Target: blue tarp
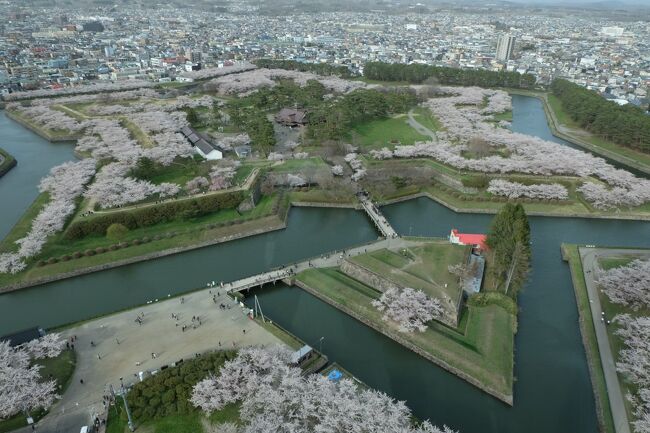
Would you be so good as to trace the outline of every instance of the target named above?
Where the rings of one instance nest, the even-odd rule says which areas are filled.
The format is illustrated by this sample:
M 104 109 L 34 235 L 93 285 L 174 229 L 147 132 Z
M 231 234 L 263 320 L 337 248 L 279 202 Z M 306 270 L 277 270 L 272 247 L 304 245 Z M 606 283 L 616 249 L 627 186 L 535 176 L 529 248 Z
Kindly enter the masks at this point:
M 327 376 L 330 381 L 335 382 L 339 380 L 342 376 L 342 373 L 338 370 L 334 369 L 336 370 L 332 370 Z

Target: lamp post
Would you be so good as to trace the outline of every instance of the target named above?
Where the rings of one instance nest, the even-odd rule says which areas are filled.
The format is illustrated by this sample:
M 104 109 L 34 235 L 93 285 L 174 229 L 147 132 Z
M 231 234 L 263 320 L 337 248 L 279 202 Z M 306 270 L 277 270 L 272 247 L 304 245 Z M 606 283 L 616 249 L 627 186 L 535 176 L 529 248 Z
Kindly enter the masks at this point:
M 128 426 L 130 431 L 133 432 L 135 428 L 130 411 L 126 397 L 126 390 L 123 382 L 123 378 L 120 376 L 120 382 L 121 386 L 118 394 L 122 397 L 127 415 L 128 421 Z M 112 384 L 110 386 L 112 394 L 115 394 Z
M 319 340 L 319 351 L 322 356 L 322 343 L 324 339 L 324 336 L 322 336 Z

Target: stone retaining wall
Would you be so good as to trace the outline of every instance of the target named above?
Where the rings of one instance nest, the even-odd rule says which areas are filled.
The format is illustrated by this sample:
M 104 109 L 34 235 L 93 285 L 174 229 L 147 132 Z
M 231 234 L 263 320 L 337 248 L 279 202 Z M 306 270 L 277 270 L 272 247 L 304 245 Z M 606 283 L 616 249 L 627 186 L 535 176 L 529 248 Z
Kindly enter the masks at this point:
M 504 394 L 485 385 L 478 380 L 453 366 L 429 353 L 412 343 L 408 341 L 397 332 L 380 325 L 364 317 L 345 306 L 336 302 L 300 281 L 296 280 L 295 285 L 306 291 L 314 296 L 338 309 L 364 324 L 389 338 L 433 363 L 439 366 L 507 404 L 513 406 L 513 394 Z
M 352 278 L 383 293 L 387 290 L 395 287 L 399 289 L 405 288 L 376 273 L 361 266 L 346 259 L 341 264 L 340 269 L 343 273 Z

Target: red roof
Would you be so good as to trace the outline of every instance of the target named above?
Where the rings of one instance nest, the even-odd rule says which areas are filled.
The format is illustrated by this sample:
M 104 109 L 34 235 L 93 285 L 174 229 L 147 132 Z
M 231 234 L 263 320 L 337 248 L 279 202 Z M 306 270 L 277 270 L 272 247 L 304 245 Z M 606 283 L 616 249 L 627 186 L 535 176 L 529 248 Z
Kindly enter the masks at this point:
M 466 234 L 460 233 L 455 229 L 453 229 L 452 232 L 459 240 L 462 244 L 467 245 L 478 245 L 481 249 L 485 250 L 489 249 L 486 243 L 487 236 L 483 234 Z

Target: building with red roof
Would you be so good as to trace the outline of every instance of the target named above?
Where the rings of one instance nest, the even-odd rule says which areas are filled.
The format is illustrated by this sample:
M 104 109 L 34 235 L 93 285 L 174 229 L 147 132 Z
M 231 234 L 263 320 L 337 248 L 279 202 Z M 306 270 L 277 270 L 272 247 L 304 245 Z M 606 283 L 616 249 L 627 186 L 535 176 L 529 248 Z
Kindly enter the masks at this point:
M 487 236 L 483 234 L 467 234 L 461 233 L 456 229 L 452 229 L 449 237 L 449 241 L 454 244 L 463 245 L 469 245 L 484 251 L 489 249 L 486 243 Z

